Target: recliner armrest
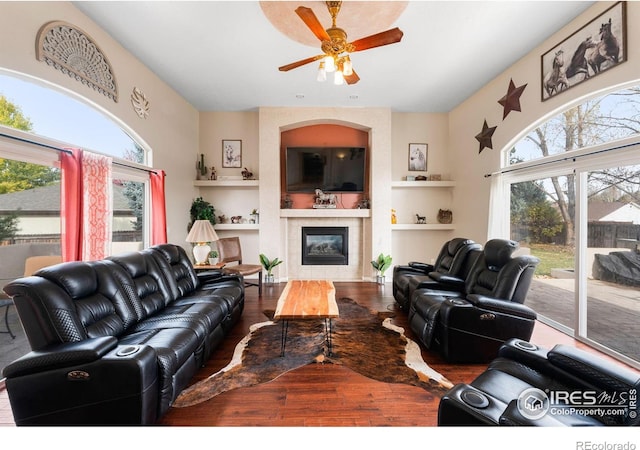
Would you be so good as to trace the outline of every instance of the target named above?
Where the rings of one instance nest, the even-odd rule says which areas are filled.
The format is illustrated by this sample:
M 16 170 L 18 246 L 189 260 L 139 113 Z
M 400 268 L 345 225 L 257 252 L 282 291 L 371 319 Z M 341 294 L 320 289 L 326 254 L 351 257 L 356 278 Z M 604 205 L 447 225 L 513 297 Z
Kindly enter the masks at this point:
M 426 274 L 434 270 L 434 265 L 422 262 L 414 261 L 408 263 L 409 267 L 410 267 L 414 269 L 422 271 Z
M 428 276 L 439 284 L 438 288 L 445 290 L 453 290 L 461 292 L 464 291 L 465 284 L 465 280 L 458 277 L 453 276 L 449 274 L 433 271 L 428 274 Z
M 464 298 L 470 303 L 485 310 L 493 311 L 504 314 L 515 315 L 526 319 L 535 320 L 537 319 L 537 313 L 532 309 L 525 305 L 491 297 L 475 294 L 469 294 Z
M 115 348 L 118 344 L 117 338 L 110 336 L 107 336 L 80 341 L 53 345 L 40 350 L 30 352 L 6 366 L 3 371 L 3 375 L 7 378 L 16 377 L 75 365 L 84 364 L 98 360 Z

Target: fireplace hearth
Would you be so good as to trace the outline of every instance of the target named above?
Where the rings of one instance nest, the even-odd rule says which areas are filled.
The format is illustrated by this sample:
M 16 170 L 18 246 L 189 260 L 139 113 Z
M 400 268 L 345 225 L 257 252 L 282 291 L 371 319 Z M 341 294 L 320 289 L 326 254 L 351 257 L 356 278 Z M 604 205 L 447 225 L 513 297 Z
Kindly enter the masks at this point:
M 348 265 L 348 256 L 349 242 L 348 244 L 349 231 L 348 227 L 302 227 L 302 265 Z

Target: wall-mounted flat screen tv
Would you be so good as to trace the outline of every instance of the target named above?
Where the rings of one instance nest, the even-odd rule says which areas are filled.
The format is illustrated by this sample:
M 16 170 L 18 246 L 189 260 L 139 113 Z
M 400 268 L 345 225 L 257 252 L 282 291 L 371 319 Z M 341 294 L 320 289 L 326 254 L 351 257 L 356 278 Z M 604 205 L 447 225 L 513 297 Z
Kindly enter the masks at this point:
M 312 192 L 316 190 L 339 192 L 364 192 L 366 169 L 366 153 L 364 147 L 287 147 L 286 152 L 286 192 Z

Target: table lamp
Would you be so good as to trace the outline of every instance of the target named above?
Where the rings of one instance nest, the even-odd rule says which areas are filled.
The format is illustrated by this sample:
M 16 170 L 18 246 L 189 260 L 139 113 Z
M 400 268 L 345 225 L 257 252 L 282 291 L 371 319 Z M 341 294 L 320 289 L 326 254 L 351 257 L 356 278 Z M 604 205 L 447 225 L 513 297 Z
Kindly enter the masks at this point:
M 210 221 L 208 220 L 196 220 L 188 234 L 186 241 L 192 243 L 197 243 L 193 248 L 193 253 L 196 265 L 206 265 L 211 248 L 207 243 L 216 241 L 219 239 Z

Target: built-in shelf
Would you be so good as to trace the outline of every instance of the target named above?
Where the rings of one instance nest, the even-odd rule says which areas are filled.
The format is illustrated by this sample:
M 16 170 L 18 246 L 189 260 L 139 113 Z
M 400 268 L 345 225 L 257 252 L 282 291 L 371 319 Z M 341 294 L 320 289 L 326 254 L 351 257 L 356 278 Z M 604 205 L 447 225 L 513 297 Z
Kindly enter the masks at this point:
M 440 188 L 455 187 L 455 181 L 394 181 L 391 183 L 391 187 L 414 188 Z
M 236 224 L 227 223 L 223 224 L 217 224 L 213 226 L 217 230 L 258 230 L 259 228 L 259 224 Z
M 259 180 L 194 180 L 192 185 L 199 187 L 217 187 L 250 188 L 254 188 L 259 187 Z
M 330 218 L 334 217 L 341 218 L 353 217 L 366 218 L 370 217 L 371 213 L 370 209 L 316 209 L 311 208 L 307 209 L 280 209 L 280 217 L 287 218 Z
M 454 224 L 392 224 L 392 230 L 415 231 L 432 230 L 454 230 L 455 228 Z

